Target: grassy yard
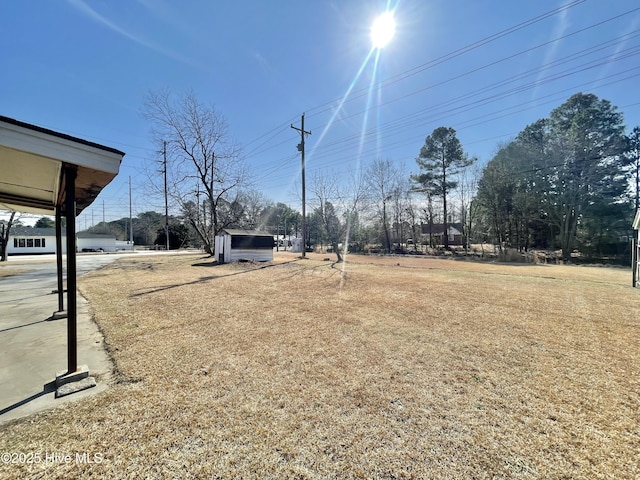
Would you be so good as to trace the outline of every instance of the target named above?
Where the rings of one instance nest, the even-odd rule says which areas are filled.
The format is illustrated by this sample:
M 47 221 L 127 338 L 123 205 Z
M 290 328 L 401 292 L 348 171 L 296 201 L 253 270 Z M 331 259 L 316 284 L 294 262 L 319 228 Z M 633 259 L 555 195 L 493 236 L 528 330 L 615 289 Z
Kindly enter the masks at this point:
M 334 265 L 317 254 L 304 261 L 282 252 L 269 264 L 214 265 L 201 256 L 127 258 L 81 279 L 81 289 L 90 302 L 116 365 L 115 383 L 108 392 L 0 427 L 0 452 L 87 452 L 102 461 L 94 464 L 0 465 L 0 478 L 302 478 L 306 479 L 391 478 L 441 479 L 526 478 L 555 479 L 640 478 L 640 291 L 630 288 L 630 271 L 613 268 L 487 264 L 423 258 L 348 257 L 346 265 Z
M 0 278 L 5 277 L 13 276 L 18 274 L 25 273 L 29 271 L 28 269 L 22 269 L 10 267 L 5 267 L 5 265 L 0 264 Z

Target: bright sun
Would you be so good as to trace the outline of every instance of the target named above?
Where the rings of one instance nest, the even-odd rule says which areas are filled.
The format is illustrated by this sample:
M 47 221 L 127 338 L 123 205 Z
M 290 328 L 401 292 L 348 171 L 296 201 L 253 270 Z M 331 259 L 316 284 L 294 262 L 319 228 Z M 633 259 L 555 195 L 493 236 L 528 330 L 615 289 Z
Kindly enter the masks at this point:
M 378 17 L 373 24 L 370 34 L 372 42 L 373 48 L 381 49 L 386 46 L 393 37 L 395 32 L 396 24 L 393 16 L 393 12 L 387 11 Z

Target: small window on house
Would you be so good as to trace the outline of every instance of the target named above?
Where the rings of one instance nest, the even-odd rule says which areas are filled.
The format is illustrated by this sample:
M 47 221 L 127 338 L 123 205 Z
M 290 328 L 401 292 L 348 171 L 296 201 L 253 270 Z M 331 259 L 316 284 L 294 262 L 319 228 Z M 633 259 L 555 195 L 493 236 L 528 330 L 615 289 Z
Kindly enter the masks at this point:
M 42 238 L 42 240 L 41 244 L 42 248 L 45 248 L 45 238 Z
M 25 246 L 25 239 L 23 238 L 19 238 L 21 239 L 18 239 L 19 244 L 19 248 L 24 248 Z
M 35 239 L 34 242 L 34 246 L 38 248 L 42 247 L 41 246 L 41 239 Z
M 34 244 L 34 243 L 33 239 L 29 238 L 28 240 L 27 238 L 27 247 L 29 248 L 33 248 Z
M 17 248 L 18 246 L 18 239 L 14 238 L 13 240 L 14 244 L 14 248 Z

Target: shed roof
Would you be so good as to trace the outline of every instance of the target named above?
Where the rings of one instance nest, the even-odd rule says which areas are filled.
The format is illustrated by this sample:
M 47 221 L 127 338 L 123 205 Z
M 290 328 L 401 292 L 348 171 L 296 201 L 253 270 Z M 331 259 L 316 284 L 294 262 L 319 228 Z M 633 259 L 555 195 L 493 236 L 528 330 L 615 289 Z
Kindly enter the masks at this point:
M 224 229 L 219 233 L 225 233 L 234 236 L 242 235 L 247 236 L 263 236 L 274 237 L 271 233 L 266 232 L 262 232 L 254 230 L 236 229 Z
M 633 222 L 633 229 L 638 230 L 640 230 L 640 210 L 639 208 L 636 212 L 635 218 Z

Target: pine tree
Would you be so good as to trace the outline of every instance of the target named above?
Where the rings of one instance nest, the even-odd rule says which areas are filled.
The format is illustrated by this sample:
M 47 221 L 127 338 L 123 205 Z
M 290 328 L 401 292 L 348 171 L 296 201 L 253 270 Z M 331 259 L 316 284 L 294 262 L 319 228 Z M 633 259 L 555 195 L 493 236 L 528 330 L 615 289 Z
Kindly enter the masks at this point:
M 438 127 L 427 137 L 419 155 L 416 160 L 421 171 L 420 174 L 412 176 L 413 180 L 421 185 L 427 192 L 442 198 L 443 206 L 444 247 L 448 249 L 448 207 L 447 203 L 449 192 L 456 187 L 458 183 L 456 177 L 463 169 L 472 164 L 475 159 L 469 157 L 465 153 L 454 129 L 449 127 Z
M 569 98 L 564 104 L 552 111 L 549 121 L 550 131 L 550 146 L 548 151 L 554 154 L 550 190 L 552 205 L 551 212 L 559 226 L 559 239 L 564 261 L 568 261 L 575 246 L 579 227 L 583 220 L 603 211 L 605 207 L 621 200 L 626 190 L 626 180 L 623 174 L 624 156 L 626 145 L 622 115 L 609 101 L 599 99 L 596 95 L 578 93 Z

